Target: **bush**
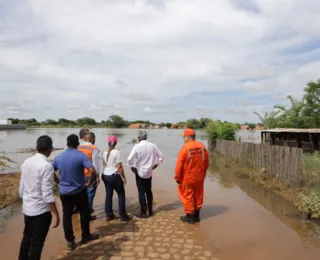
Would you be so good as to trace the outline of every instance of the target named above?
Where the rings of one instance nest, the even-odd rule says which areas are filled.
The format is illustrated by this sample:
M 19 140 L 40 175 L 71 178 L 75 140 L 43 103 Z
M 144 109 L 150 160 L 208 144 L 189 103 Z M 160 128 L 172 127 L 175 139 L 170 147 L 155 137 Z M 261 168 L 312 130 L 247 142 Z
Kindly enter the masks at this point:
M 320 193 L 315 191 L 312 191 L 310 195 L 305 195 L 301 193 L 299 195 L 299 201 L 297 204 L 299 211 L 305 214 L 306 214 L 309 219 L 316 219 L 320 218 Z
M 225 123 L 223 123 L 219 121 L 213 121 L 209 122 L 206 128 L 206 129 L 209 139 L 214 140 L 218 139 L 227 140 L 235 140 L 235 134 L 238 128 L 235 124 L 227 122 Z

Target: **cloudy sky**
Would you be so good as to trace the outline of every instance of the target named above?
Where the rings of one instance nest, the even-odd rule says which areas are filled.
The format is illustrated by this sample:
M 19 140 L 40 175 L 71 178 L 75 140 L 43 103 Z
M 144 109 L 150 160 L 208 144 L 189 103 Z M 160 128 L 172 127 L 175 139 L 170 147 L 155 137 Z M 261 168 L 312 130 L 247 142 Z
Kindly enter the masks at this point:
M 209 117 L 240 122 L 257 120 L 252 111 L 264 112 L 271 109 L 274 104 L 286 104 L 285 95 L 290 94 L 300 98 L 306 82 L 320 78 L 320 1 L 310 0 L 67 0 L 0 0 L 0 118 L 12 117 L 45 119 L 50 118 L 57 119 L 63 117 L 71 119 L 87 116 L 103 121 L 113 114 L 118 114 L 129 120 L 138 119 L 148 119 L 156 122 L 185 120 L 189 118 Z

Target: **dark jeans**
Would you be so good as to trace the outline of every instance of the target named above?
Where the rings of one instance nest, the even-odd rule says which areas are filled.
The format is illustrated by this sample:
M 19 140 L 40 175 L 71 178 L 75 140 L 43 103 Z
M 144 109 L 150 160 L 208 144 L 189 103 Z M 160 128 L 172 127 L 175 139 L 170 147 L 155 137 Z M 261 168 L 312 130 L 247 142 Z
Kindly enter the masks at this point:
M 149 206 L 147 207 L 152 207 L 153 200 L 152 185 L 152 177 L 151 177 L 147 179 L 141 178 L 138 174 L 134 174 L 136 175 L 136 182 L 139 195 L 139 201 L 141 208 L 146 208 L 147 204 Z M 147 198 L 147 203 L 146 201 Z
M 105 210 L 106 214 L 110 216 L 111 215 L 113 214 L 113 209 L 112 205 L 113 199 L 113 194 L 114 190 L 115 190 L 118 196 L 118 201 L 119 213 L 120 217 L 125 217 L 127 214 L 126 210 L 125 193 L 124 185 L 122 180 L 120 174 L 114 174 L 109 176 L 107 175 L 102 174 L 102 179 L 105 185 L 106 191 Z
M 92 214 L 94 212 L 93 207 L 93 203 L 97 188 L 97 183 L 95 180 L 92 185 L 88 188 L 87 189 L 88 196 L 89 208 L 89 214 Z M 85 180 L 86 182 L 87 183 L 89 179 L 87 176 Z
M 88 195 L 86 189 L 83 190 L 83 191 L 77 194 L 71 195 L 60 195 L 61 203 L 62 201 L 63 213 L 63 226 L 66 240 L 71 242 L 75 239 L 73 231 L 72 219 L 73 209 L 75 205 L 77 205 L 80 213 L 80 218 L 82 233 L 82 239 L 84 239 L 90 236 L 89 217 L 90 216 L 89 211 Z
M 20 249 L 19 260 L 40 260 L 43 247 L 46 237 L 48 233 L 52 218 L 51 212 L 47 212 L 40 215 L 34 216 L 30 216 L 24 215 L 25 228 L 24 229 L 23 236 Z

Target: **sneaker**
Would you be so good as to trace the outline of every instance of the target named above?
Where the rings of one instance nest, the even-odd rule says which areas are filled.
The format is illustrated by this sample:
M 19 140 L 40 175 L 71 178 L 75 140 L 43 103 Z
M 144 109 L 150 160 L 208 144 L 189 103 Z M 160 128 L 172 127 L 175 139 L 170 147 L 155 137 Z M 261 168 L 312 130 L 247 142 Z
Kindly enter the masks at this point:
M 179 219 L 183 222 L 190 224 L 195 224 L 196 221 L 195 220 L 194 216 L 188 214 L 184 216 L 179 217 L 181 218 Z
M 67 244 L 68 250 L 71 251 L 75 250 L 76 246 L 75 241 L 68 241 Z
M 120 217 L 120 222 L 126 222 L 132 220 L 133 217 L 129 215 L 127 215 L 123 217 Z
M 96 220 L 96 216 L 94 215 L 90 215 L 89 220 L 89 221 L 93 221 Z
M 106 220 L 107 221 L 111 221 L 119 218 L 119 217 L 113 214 L 111 215 L 107 215 Z
M 97 234 L 92 234 L 87 237 L 83 238 L 82 237 L 81 244 L 85 244 L 91 241 L 93 241 L 99 239 L 100 236 Z

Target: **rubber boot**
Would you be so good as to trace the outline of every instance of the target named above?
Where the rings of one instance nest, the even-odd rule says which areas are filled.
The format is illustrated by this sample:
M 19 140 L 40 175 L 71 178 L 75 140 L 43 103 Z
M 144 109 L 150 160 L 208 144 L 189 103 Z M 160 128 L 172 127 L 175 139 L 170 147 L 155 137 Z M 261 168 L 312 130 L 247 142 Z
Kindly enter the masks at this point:
M 195 211 L 195 222 L 200 222 L 200 209 L 199 211 Z
M 151 204 L 150 206 L 148 203 L 148 212 L 149 216 L 153 216 L 154 214 L 153 209 L 153 205 Z
M 147 218 L 147 206 L 140 206 L 140 214 L 137 215 L 138 218 Z
M 186 214 L 185 216 L 181 216 L 180 219 L 181 221 L 189 224 L 194 224 L 196 223 L 195 218 L 195 216 L 194 215 Z

